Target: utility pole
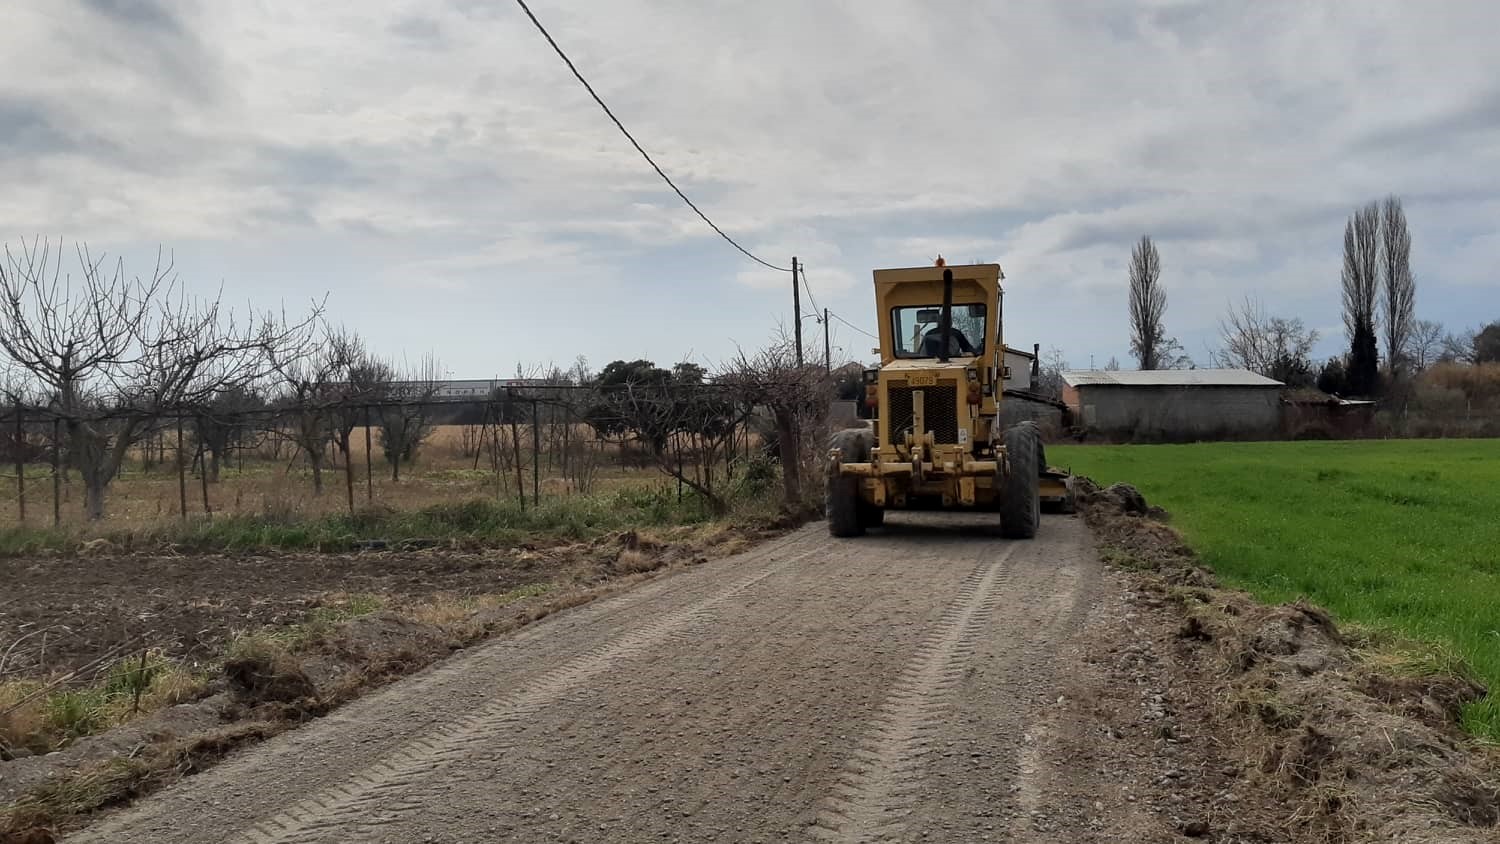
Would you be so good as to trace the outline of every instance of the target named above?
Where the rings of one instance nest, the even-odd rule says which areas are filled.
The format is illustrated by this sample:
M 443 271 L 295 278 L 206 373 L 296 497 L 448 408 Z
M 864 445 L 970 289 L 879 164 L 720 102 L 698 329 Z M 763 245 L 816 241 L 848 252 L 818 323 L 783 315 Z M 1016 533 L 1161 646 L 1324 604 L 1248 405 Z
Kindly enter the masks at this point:
M 793 256 L 791 263 L 791 270 L 794 300 L 794 315 L 796 360 L 799 368 L 804 365 L 803 350 L 798 263 L 797 257 Z
M 829 319 L 829 311 L 826 307 L 823 311 L 823 324 L 825 339 L 825 370 L 831 373 L 831 349 Z

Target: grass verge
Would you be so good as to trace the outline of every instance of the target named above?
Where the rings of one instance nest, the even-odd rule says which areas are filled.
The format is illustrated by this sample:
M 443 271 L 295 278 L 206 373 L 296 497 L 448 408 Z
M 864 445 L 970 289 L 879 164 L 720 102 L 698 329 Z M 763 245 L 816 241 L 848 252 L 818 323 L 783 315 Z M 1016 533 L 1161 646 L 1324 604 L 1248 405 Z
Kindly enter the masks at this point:
M 1218 837 L 1332 844 L 1353 841 L 1408 841 L 1489 844 L 1500 821 L 1500 749 L 1465 734 L 1461 726 L 1465 708 L 1480 700 L 1486 691 L 1473 680 L 1467 662 L 1445 645 L 1411 638 L 1387 625 L 1339 625 L 1325 609 L 1303 600 L 1269 605 L 1244 590 L 1225 588 L 1164 520 L 1168 512 L 1145 504 L 1139 492 L 1123 484 L 1103 490 L 1081 478 L 1079 503 L 1109 562 L 1123 569 L 1136 601 L 1146 608 L 1168 608 L 1181 622 L 1156 632 L 1180 670 L 1172 698 L 1206 716 L 1194 733 L 1230 761 L 1227 799 L 1239 810 L 1216 820 Z
M 1494 551 L 1500 543 L 1500 460 L 1500 442 L 1490 440 L 1243 443 L 1143 446 L 1059 446 L 1049 449 L 1049 459 L 1102 484 L 1127 481 L 1172 514 L 1173 523 L 1206 563 L 1227 582 L 1272 603 L 1305 598 L 1331 610 L 1339 618 L 1433 646 L 1491 688 L 1500 689 L 1500 563 Z M 1500 695 L 1493 693 L 1463 708 L 1464 727 L 1477 736 L 1500 742 Z
M 159 709 L 197 698 L 208 685 L 209 674 L 168 659 L 157 649 L 115 660 L 97 677 L 79 686 L 62 680 L 14 679 L 0 682 L 0 758 L 9 758 L 23 752 L 37 754 L 57 750 L 78 738 L 99 733 Z

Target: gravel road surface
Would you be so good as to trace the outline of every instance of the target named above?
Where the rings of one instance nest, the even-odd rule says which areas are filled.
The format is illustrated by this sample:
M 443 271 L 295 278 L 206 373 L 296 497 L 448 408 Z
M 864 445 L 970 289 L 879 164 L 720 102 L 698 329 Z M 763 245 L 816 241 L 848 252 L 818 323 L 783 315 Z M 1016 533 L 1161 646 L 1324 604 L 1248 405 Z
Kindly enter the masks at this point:
M 1085 758 L 1094 740 L 1059 715 L 1062 692 L 1077 697 L 1079 678 L 1091 676 L 1091 629 L 1108 630 L 1125 611 L 1096 557 L 1085 526 L 1075 518 L 1047 516 L 1036 541 L 1006 541 L 958 514 L 901 514 L 886 529 L 855 540 L 831 540 L 820 523 L 738 556 L 698 567 L 562 614 L 465 652 L 106 818 L 67 840 L 79 842 L 204 842 L 747 841 L 1015 841 L 1144 840 L 1150 821 L 1123 798 L 1107 759 Z

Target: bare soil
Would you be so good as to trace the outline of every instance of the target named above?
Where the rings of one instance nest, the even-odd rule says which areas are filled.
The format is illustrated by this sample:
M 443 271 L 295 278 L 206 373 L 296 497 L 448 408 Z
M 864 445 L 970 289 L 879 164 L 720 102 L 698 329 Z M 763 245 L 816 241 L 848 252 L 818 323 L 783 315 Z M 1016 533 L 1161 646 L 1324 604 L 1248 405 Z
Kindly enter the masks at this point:
M 253 731 L 292 710 L 311 721 L 251 747 L 218 726 L 184 728 L 149 752 L 196 769 L 223 753 L 226 761 L 124 808 L 100 813 L 67 840 L 80 842 L 563 841 L 752 841 L 1269 842 L 1493 842 L 1500 831 L 1495 759 L 1463 735 L 1454 718 L 1475 687 L 1460 677 L 1390 674 L 1314 606 L 1266 606 L 1219 586 L 1155 510 L 1129 490 L 1085 487 L 1083 517 L 1046 517 L 1036 541 L 1007 543 L 973 516 L 927 513 L 890 515 L 887 527 L 857 540 L 831 541 L 820 524 L 710 564 L 690 566 L 487 641 L 337 708 L 307 707 L 307 701 L 336 700 L 353 667 L 366 672 L 375 656 L 397 654 L 392 677 L 433 659 L 445 641 L 382 613 L 361 619 L 296 666 L 244 663 L 216 703 Z M 596 578 L 648 568 L 662 550 L 628 535 L 594 549 Z
M 100 682 L 113 663 L 135 664 L 134 652 L 147 645 L 183 661 L 199 660 L 204 678 L 183 704 L 147 712 L 105 732 L 74 739 L 48 754 L 58 734 L 15 732 L 48 712 L 45 701 L 29 700 L 18 716 L 8 707 L 0 715 L 0 835 L 4 844 L 36 825 L 68 827 L 93 810 L 135 797 L 212 763 L 220 754 L 323 715 L 360 695 L 498 632 L 512 630 L 556 611 L 591 601 L 677 565 L 697 565 L 785 530 L 770 523 L 669 529 L 652 534 L 620 533 L 593 542 L 477 553 L 449 549 L 311 557 L 251 558 L 124 557 L 49 559 L 21 567 L 32 575 L 25 618 L 50 618 L 49 625 L 17 619 L 13 643 L 2 648 L 8 681 L 30 678 L 73 688 Z M 131 590 L 128 586 L 139 569 L 165 579 L 175 589 Z M 364 614 L 350 619 L 349 586 L 365 601 Z M 73 583 L 35 578 L 42 569 Z M 113 591 L 129 597 L 111 602 L 104 598 Z M 185 648 L 180 631 L 195 633 Z M 371 612 L 371 597 L 385 608 Z
M 818 524 L 748 553 L 696 567 L 547 619 L 366 696 L 89 827 L 77 841 L 444 841 L 487 840 L 1178 841 L 1209 818 L 1221 762 L 1174 703 L 1176 672 L 1158 631 L 1171 638 L 1168 607 L 1140 605 L 1124 574 L 1102 567 L 1080 520 L 1049 517 L 1035 542 L 1004 542 L 969 517 L 910 513 L 861 541 L 831 542 Z
M 6 662 L 6 676 L 44 676 L 84 666 L 103 654 L 122 649 L 159 648 L 171 657 L 190 662 L 215 660 L 232 637 L 252 630 L 304 622 L 314 610 L 354 595 L 370 595 L 396 606 L 440 595 L 465 596 L 497 594 L 530 584 L 594 578 L 618 550 L 613 536 L 594 543 L 476 551 L 440 548 L 412 551 L 370 551 L 353 554 L 60 556 L 45 558 L 0 558 L 0 582 L 6 585 L 0 604 L 0 643 L 8 644 L 34 633 Z

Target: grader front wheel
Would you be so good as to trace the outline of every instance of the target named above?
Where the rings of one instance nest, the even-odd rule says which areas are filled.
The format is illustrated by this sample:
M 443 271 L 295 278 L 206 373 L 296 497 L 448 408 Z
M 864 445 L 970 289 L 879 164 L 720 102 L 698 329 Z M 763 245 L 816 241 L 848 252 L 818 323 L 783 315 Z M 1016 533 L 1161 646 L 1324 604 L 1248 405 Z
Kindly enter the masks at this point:
M 1040 476 L 1042 447 L 1040 432 L 1034 424 L 1024 421 L 1005 431 L 1004 437 L 1009 469 L 1001 484 L 1003 495 L 1000 511 L 1002 536 L 1013 539 L 1029 539 L 1035 537 L 1040 521 Z
M 872 519 L 867 512 L 868 506 L 859 497 L 859 481 L 857 477 L 830 473 L 826 482 L 825 510 L 830 535 L 842 538 L 862 535 Z M 868 431 L 856 429 L 837 432 L 830 440 L 830 449 L 840 449 L 844 462 L 863 462 L 869 460 L 870 446 Z

